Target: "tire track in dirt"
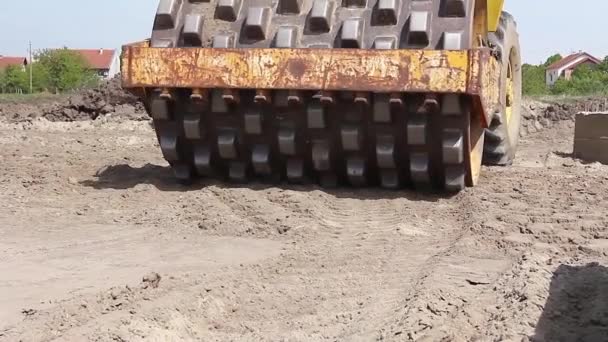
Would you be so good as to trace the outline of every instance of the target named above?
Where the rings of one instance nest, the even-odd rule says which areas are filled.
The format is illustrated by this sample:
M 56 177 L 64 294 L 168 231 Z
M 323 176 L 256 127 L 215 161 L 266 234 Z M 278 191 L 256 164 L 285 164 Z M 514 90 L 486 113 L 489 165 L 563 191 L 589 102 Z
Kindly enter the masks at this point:
M 555 294 L 550 291 L 556 273 L 564 265 L 580 265 L 605 260 L 608 252 L 607 234 L 608 220 L 602 213 L 608 212 L 607 192 L 608 186 L 608 168 L 596 165 L 575 165 L 579 162 L 568 159 L 551 157 L 558 165 L 547 165 L 546 169 L 530 170 L 516 167 L 512 173 L 501 175 L 508 183 L 520 184 L 511 191 L 498 194 L 494 203 L 495 219 L 488 222 L 503 235 L 497 241 L 506 248 L 517 253 L 517 263 L 496 283 L 496 289 L 488 299 L 494 305 L 486 305 L 486 331 L 477 331 L 480 336 L 502 336 L 507 339 L 518 339 L 545 340 L 542 336 L 535 338 L 534 334 L 542 316 L 546 313 L 549 296 Z M 583 293 L 570 292 L 571 301 L 581 308 L 588 305 Z M 554 319 L 586 324 L 573 311 Z M 523 323 L 518 325 L 497 324 L 498 321 L 513 321 L 515 318 Z M 587 172 L 571 174 L 572 168 L 582 167 Z M 561 303 L 563 312 L 568 312 L 567 303 Z M 580 335 L 588 330 L 582 328 Z M 560 288 L 568 287 L 563 283 Z M 548 180 L 541 183 L 539 179 Z
M 411 276 L 417 274 L 423 269 L 427 269 L 426 265 L 418 266 L 427 256 L 433 254 L 426 248 L 419 248 L 418 245 L 427 246 L 450 245 L 448 240 L 438 236 L 435 230 L 431 239 L 422 227 L 426 224 L 431 225 L 428 219 L 432 214 L 409 217 L 405 212 L 416 211 L 414 202 L 402 198 L 369 200 L 362 198 L 350 198 L 338 190 L 338 195 L 321 191 L 313 191 L 304 193 L 281 192 L 280 204 L 287 203 L 293 208 L 310 207 L 305 211 L 321 226 L 315 239 L 314 247 L 307 246 L 304 255 L 290 255 L 290 266 L 300 259 L 305 259 L 311 265 L 299 270 L 297 274 L 310 274 L 315 278 L 319 278 L 318 269 L 328 268 L 333 263 L 337 267 L 354 268 L 350 265 L 359 265 L 367 271 L 348 270 L 350 277 L 343 279 L 340 271 L 331 286 L 324 285 L 318 288 L 319 292 L 328 291 L 335 291 L 336 283 L 342 288 L 342 298 L 333 298 L 336 302 L 329 307 L 344 307 L 348 302 L 351 309 L 337 315 L 337 320 L 345 319 L 349 321 L 361 316 L 363 323 L 373 317 L 382 317 L 393 310 L 400 297 L 394 295 L 401 293 L 403 285 L 411 281 Z M 280 288 L 293 288 L 294 284 L 282 279 L 272 279 L 271 284 L 278 284 Z M 255 214 L 255 210 L 245 209 L 239 204 L 236 208 L 247 215 Z M 256 201 L 277 201 L 276 197 L 272 199 L 263 199 L 256 196 Z M 367 326 L 367 333 L 375 336 L 375 329 Z M 249 199 L 238 196 L 242 203 L 250 203 Z M 341 334 L 354 334 L 346 328 Z M 357 294 L 349 296 L 344 294 L 352 291 Z M 394 244 L 395 238 L 404 244 Z M 421 216 L 422 222 L 414 222 Z M 359 325 L 350 323 L 351 328 Z M 228 203 L 236 203 L 229 198 Z M 321 274 L 324 278 L 329 275 Z
M 323 194 L 318 202 L 315 202 L 313 215 L 326 229 L 318 240 L 323 242 L 337 240 L 342 250 L 356 251 L 356 255 L 348 258 L 352 264 L 358 264 L 362 255 L 374 272 L 369 276 L 377 281 L 358 281 L 356 289 L 360 292 L 359 296 L 367 296 L 368 300 L 355 314 L 349 312 L 349 318 L 356 317 L 347 328 L 343 329 L 338 336 L 342 340 L 352 340 L 353 338 L 374 339 L 378 337 L 378 324 L 398 311 L 403 304 L 403 292 L 407 293 L 406 298 L 413 297 L 418 292 L 423 290 L 418 281 L 433 273 L 438 259 L 450 254 L 450 250 L 461 236 L 462 232 L 454 222 L 442 220 L 443 216 L 460 210 L 451 205 L 437 204 L 436 212 L 428 210 L 428 204 L 422 204 L 402 198 L 376 200 L 347 198 L 341 191 L 338 196 Z M 434 217 L 440 217 L 440 222 L 428 221 Z M 378 197 L 392 197 L 388 194 Z M 361 196 L 365 198 L 365 191 Z
M 570 147 L 562 141 L 556 145 L 546 141 L 544 134 L 525 141 L 518 165 L 508 168 L 490 168 L 486 171 L 483 182 L 475 191 L 474 195 L 464 197 L 470 202 L 461 209 L 467 214 L 465 231 L 469 231 L 456 245 L 484 246 L 483 250 L 495 256 L 504 255 L 508 261 L 493 276 L 482 278 L 473 286 L 464 287 L 456 294 L 444 291 L 434 292 L 432 287 L 437 281 L 427 282 L 423 293 L 432 294 L 413 308 L 419 311 L 432 311 L 420 334 L 410 334 L 411 328 L 418 323 L 421 315 L 406 311 L 402 312 L 396 322 L 388 324 L 383 336 L 386 340 L 408 340 L 451 340 L 458 341 L 481 340 L 533 340 L 534 333 L 548 298 L 552 272 L 565 264 L 585 264 L 597 257 L 604 259 L 608 251 L 608 244 L 604 243 L 608 219 L 600 214 L 608 210 L 608 204 L 604 189 L 608 188 L 608 168 L 596 165 L 583 166 L 588 172 L 570 172 L 580 167 L 577 162 L 555 155 L 556 150 L 565 155 Z M 546 163 L 539 167 L 526 157 L 535 155 L 548 155 Z M 446 298 L 449 305 L 437 308 L 437 298 Z M 455 248 L 457 255 L 463 251 Z
M 600 250 L 593 251 L 583 250 L 596 238 L 603 238 L 596 233 L 606 230 L 606 220 L 591 212 L 606 212 L 606 205 L 591 205 L 572 194 L 577 192 L 570 181 L 563 177 L 563 170 L 539 170 L 538 174 L 529 170 L 515 168 L 507 175 L 490 173 L 497 187 L 507 184 L 520 184 L 509 191 L 491 189 L 481 192 L 486 194 L 485 209 L 493 215 L 478 215 L 477 219 L 481 224 L 475 234 L 488 243 L 509 254 L 514 262 L 485 290 L 471 301 L 447 323 L 453 334 L 465 340 L 476 339 L 486 340 L 498 337 L 502 340 L 513 340 L 532 339 L 548 298 L 552 274 L 561 264 L 580 264 L 594 257 L 606 257 Z M 548 176 L 556 181 L 542 184 L 536 180 Z M 599 188 L 603 182 L 592 181 Z M 514 321 L 522 322 L 520 324 L 504 323 Z
M 475 211 L 477 210 L 475 196 L 470 192 L 463 192 L 449 201 L 454 204 L 451 208 L 445 208 L 446 216 L 454 217 L 451 233 L 444 242 L 444 246 L 435 251 L 425 264 L 420 266 L 411 286 L 403 290 L 399 295 L 400 301 L 393 315 L 385 315 L 378 324 L 377 340 L 420 341 L 459 340 L 457 335 L 450 332 L 452 316 L 463 310 L 467 304 L 482 293 L 486 288 L 474 286 L 469 282 L 489 282 L 499 274 L 510 262 L 504 258 L 494 255 L 491 259 L 487 252 L 476 252 L 475 248 L 478 243 L 473 233 Z M 441 246 L 441 242 L 436 242 L 433 246 Z M 477 266 L 473 270 L 472 265 Z
M 211 194 L 208 201 L 216 206 L 224 206 L 230 214 L 247 225 L 246 234 L 260 237 L 290 233 L 290 236 L 306 236 L 308 232 L 299 230 L 315 228 L 310 216 L 304 208 L 309 200 L 308 196 L 297 195 L 294 191 L 275 188 L 250 187 L 232 188 L 224 186 L 212 186 L 204 190 Z
M 429 235 L 422 229 L 419 234 L 402 234 L 396 229 L 408 219 L 404 216 L 396 218 L 394 211 L 386 208 L 386 200 L 363 201 L 354 199 L 337 199 L 329 194 L 321 193 L 320 207 L 310 210 L 313 217 L 326 217 L 332 224 L 321 227 L 317 237 L 308 241 L 299 241 L 292 251 L 286 251 L 280 259 L 242 270 L 227 270 L 218 275 L 209 275 L 198 280 L 206 285 L 192 285 L 190 290 L 184 288 L 186 284 L 177 286 L 161 297 L 145 301 L 133 317 L 128 308 L 140 306 L 137 302 L 114 313 L 112 317 L 100 314 L 88 318 L 83 326 L 68 329 L 65 336 L 85 337 L 96 326 L 111 326 L 110 332 L 95 332 L 101 336 L 118 336 L 127 340 L 133 336 L 135 327 L 147 325 L 148 339 L 159 329 L 153 322 L 184 321 L 183 326 L 171 326 L 171 336 L 189 336 L 193 329 L 207 339 L 223 340 L 239 337 L 264 341 L 269 336 L 292 338 L 347 338 L 357 336 L 376 337 L 376 327 L 373 323 L 393 314 L 399 303 L 404 286 L 414 283 L 421 271 L 432 272 L 426 261 L 436 250 L 450 247 L 449 239 Z M 204 293 L 206 288 L 213 288 L 212 295 L 205 301 L 215 303 L 213 307 L 233 307 L 221 315 L 187 304 L 192 293 Z M 388 207 L 408 208 L 408 200 L 396 199 Z M 179 313 L 172 311 L 170 318 L 162 309 L 166 305 L 180 307 Z M 360 202 L 361 207 L 346 216 L 340 212 Z M 200 326 L 212 326 L 211 330 L 200 331 Z M 259 193 L 255 193 L 256 201 L 262 203 Z M 310 200 L 304 195 L 303 206 Z M 334 206 L 324 205 L 334 201 Z M 322 333 L 317 329 L 324 326 Z M 279 322 L 275 317 L 283 317 Z

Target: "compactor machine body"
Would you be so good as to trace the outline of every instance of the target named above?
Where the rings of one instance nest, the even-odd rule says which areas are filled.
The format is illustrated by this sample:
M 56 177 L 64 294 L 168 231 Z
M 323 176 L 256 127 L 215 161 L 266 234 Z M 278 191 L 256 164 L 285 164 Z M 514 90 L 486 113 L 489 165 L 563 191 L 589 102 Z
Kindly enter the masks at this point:
M 216 178 L 233 182 L 264 181 L 275 183 L 319 183 L 324 186 L 379 186 L 392 189 L 407 187 L 440 189 L 454 193 L 477 183 L 483 165 L 509 165 L 515 156 L 520 128 L 521 72 L 519 39 L 514 18 L 503 10 L 502 0 L 160 0 L 150 40 L 123 47 L 122 64 L 123 87 L 140 96 L 153 120 L 162 153 L 179 181 L 188 182 L 197 177 Z

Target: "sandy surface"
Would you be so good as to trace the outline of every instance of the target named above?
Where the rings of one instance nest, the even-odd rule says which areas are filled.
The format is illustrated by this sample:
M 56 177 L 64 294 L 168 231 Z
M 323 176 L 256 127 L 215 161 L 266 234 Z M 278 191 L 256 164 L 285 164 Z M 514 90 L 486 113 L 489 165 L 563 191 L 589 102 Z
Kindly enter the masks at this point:
M 31 123 L 0 123 L 0 341 L 175 341 L 180 340 L 239 341 L 606 341 L 608 322 L 608 166 L 581 163 L 571 159 L 573 126 L 570 121 L 524 138 L 517 163 L 511 168 L 486 168 L 480 185 L 453 197 L 375 190 L 324 190 L 314 187 L 232 187 L 215 183 L 201 183 L 187 189 L 174 184 L 147 121 L 52 122 L 39 119 Z

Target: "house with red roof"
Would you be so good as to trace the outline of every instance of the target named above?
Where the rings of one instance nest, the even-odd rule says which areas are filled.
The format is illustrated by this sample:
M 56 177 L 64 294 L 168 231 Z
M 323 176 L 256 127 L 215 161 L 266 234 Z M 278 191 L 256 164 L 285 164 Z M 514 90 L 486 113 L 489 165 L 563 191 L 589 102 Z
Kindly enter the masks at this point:
M 583 65 L 595 66 L 601 64 L 601 60 L 585 52 L 578 52 L 565 57 L 560 60 L 553 63 L 546 68 L 546 84 L 550 86 L 554 85 L 557 80 L 563 77 L 567 80 L 570 80 L 574 71 L 579 67 Z
M 118 50 L 110 49 L 75 49 L 71 51 L 79 53 L 86 61 L 92 70 L 93 70 L 102 78 L 107 79 L 112 78 L 120 72 L 120 55 Z
M 6 69 L 7 67 L 12 66 L 17 66 L 22 67 L 25 71 L 25 67 L 28 65 L 28 61 L 26 57 L 12 57 L 4 56 L 0 55 L 0 70 Z

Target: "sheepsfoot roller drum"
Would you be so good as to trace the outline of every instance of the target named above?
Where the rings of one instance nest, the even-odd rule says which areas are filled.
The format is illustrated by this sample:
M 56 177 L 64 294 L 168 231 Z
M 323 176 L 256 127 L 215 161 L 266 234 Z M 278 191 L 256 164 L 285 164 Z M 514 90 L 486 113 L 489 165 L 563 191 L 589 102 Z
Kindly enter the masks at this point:
M 152 117 L 162 152 L 180 181 L 188 182 L 199 176 L 238 182 L 255 181 L 301 183 L 315 182 L 325 186 L 380 186 L 393 189 L 408 187 L 457 191 L 476 184 L 484 159 L 489 164 L 507 164 L 514 158 L 519 122 L 518 102 L 521 96 L 519 49 L 514 21 L 506 12 L 501 15 L 502 1 L 484 0 L 402 0 L 334 1 L 330 0 L 232 1 L 160 0 L 151 40 L 123 47 L 122 68 L 123 86 L 141 97 Z

